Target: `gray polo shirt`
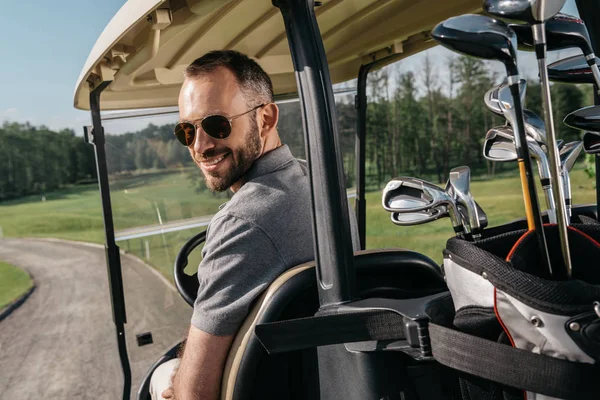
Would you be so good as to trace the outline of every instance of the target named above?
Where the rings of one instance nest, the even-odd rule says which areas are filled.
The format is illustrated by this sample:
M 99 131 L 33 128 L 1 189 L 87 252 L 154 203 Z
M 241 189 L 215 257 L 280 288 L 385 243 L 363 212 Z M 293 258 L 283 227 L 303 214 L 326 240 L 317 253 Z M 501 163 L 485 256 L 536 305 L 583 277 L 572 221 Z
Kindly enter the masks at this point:
M 293 157 L 288 147 L 284 145 L 260 157 L 245 174 L 246 182 L 213 218 L 208 229 L 206 242 L 203 251 L 203 259 L 199 266 L 198 275 L 200 285 L 191 322 L 193 326 L 208 333 L 222 336 L 235 334 L 243 322 L 254 300 L 280 275 L 291 267 L 314 259 L 311 217 L 310 187 L 307 167 Z

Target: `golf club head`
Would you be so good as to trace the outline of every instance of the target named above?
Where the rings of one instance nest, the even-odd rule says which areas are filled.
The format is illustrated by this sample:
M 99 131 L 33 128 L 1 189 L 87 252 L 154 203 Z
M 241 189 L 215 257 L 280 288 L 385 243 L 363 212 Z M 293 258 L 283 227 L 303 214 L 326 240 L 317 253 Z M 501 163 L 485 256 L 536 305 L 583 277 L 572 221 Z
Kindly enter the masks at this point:
M 582 150 L 584 145 L 583 141 L 574 141 L 565 144 L 562 148 L 559 153 L 561 162 L 561 168 L 565 171 L 570 171 L 573 167 Z
M 417 178 L 407 177 L 400 177 L 392 180 L 387 184 L 383 191 L 382 198 L 382 205 L 386 211 L 394 213 L 419 213 L 423 211 L 430 210 L 442 206 L 446 207 L 456 233 L 463 234 L 463 226 L 454 199 L 449 196 L 443 189 L 431 183 Z
M 486 136 L 484 142 L 484 149 L 483 153 L 485 158 L 491 161 L 504 162 L 517 161 L 517 154 L 515 148 L 512 128 L 505 126 L 498 127 L 492 128 L 486 133 Z
M 571 113 L 566 116 L 563 121 L 567 126 L 577 129 L 594 132 L 600 132 L 600 105 L 595 106 L 591 106 L 582 108 Z
M 503 116 L 503 113 L 499 103 L 499 92 L 507 90 L 510 95 L 510 90 L 506 81 L 492 88 L 484 95 L 484 102 L 487 108 L 494 113 L 500 116 Z M 527 85 L 527 81 L 524 79 L 519 79 L 519 88 L 521 103 L 524 103 L 526 94 Z
M 456 52 L 484 59 L 502 61 L 505 65 L 509 76 L 518 76 L 518 71 L 516 58 L 517 40 L 516 35 L 504 22 L 482 15 L 468 14 L 451 18 L 436 25 L 430 35 L 440 44 Z
M 463 205 L 467 211 L 468 219 L 469 224 L 474 237 L 481 235 L 481 229 L 477 206 L 470 192 L 470 169 L 466 166 L 462 166 L 451 169 L 449 176 L 449 179 L 447 185 L 447 191 L 452 194 L 458 204 Z
M 486 214 L 479 204 L 475 200 L 475 205 L 477 209 L 477 214 L 478 214 L 480 230 L 482 230 L 487 227 L 489 222 Z M 468 220 L 468 212 L 465 207 L 461 204 L 457 204 L 458 209 L 460 213 L 464 220 Z
M 583 138 L 583 145 L 584 149 L 587 154 L 600 154 L 600 133 L 592 132 L 585 132 Z
M 577 55 L 554 62 L 548 66 L 548 75 L 550 80 L 557 82 L 581 84 L 594 84 L 595 82 L 593 73 L 584 55 Z M 600 65 L 600 60 L 597 56 L 595 59 L 596 65 Z
M 550 51 L 576 47 L 581 49 L 585 56 L 593 54 L 587 29 L 583 21 L 575 16 L 559 13 L 546 21 L 545 25 L 547 50 Z M 511 24 L 510 26 L 518 36 L 519 50 L 534 51 L 534 41 L 531 26 L 528 24 Z
M 583 147 L 583 141 L 573 141 L 575 142 L 570 142 L 564 145 L 560 152 L 561 168 L 561 174 L 563 186 L 567 216 L 570 220 L 571 214 L 572 192 L 571 188 L 570 177 L 569 172 L 573 167 Z
M 408 213 L 399 213 L 397 212 L 391 213 L 391 221 L 395 224 L 401 226 L 410 226 L 423 224 L 435 221 L 441 218 L 449 216 L 447 208 L 444 206 L 438 206 L 440 207 L 425 210 L 412 212 Z
M 507 162 L 514 161 L 518 158 L 514 142 L 514 132 L 511 127 L 504 126 L 500 127 L 491 128 L 486 135 L 484 143 L 484 157 L 491 161 Z M 535 159 L 538 167 L 538 172 L 543 186 L 548 186 L 544 182 L 550 179 L 550 167 L 547 155 L 539 142 L 528 135 L 527 142 L 530 156 Z
M 500 18 L 508 19 L 525 22 L 532 24 L 539 23 L 546 21 L 555 15 L 560 12 L 566 0 L 484 0 L 483 5 L 483 10 L 490 14 Z
M 532 111 L 524 108 L 523 113 L 526 133 L 535 140 L 539 143 L 546 145 L 547 143 L 546 130 L 544 120 Z

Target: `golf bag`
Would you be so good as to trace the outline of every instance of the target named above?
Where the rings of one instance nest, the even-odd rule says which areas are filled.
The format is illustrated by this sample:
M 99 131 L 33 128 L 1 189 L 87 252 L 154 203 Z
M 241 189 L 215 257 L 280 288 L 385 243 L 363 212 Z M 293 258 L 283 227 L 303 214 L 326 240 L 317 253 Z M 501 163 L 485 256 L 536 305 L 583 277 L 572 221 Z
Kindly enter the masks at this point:
M 505 400 L 600 399 L 600 365 L 600 264 L 600 224 L 577 224 L 568 228 L 572 262 L 572 278 L 559 277 L 563 265 L 557 227 L 547 224 L 545 231 L 554 272 L 552 276 L 541 261 L 534 231 L 519 230 L 502 233 L 473 242 L 451 237 L 444 252 L 444 273 L 451 295 L 441 301 L 453 304 L 434 304 L 429 307 L 430 324 L 429 329 L 433 354 L 437 361 L 459 372 L 460 393 L 465 400 Z

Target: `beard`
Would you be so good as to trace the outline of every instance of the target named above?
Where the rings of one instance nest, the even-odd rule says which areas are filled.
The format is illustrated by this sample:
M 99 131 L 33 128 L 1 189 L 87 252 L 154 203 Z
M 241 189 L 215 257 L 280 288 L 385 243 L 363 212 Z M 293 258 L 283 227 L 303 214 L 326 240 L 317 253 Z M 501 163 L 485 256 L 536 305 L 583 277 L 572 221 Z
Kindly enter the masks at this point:
M 252 118 L 250 129 L 246 132 L 245 137 L 244 145 L 240 148 L 236 150 L 230 150 L 231 163 L 231 167 L 224 175 L 217 172 L 203 172 L 205 179 L 206 186 L 213 192 L 222 192 L 228 189 L 235 183 L 239 181 L 260 155 L 261 149 L 261 143 L 257 122 Z M 211 157 L 207 153 L 206 157 Z

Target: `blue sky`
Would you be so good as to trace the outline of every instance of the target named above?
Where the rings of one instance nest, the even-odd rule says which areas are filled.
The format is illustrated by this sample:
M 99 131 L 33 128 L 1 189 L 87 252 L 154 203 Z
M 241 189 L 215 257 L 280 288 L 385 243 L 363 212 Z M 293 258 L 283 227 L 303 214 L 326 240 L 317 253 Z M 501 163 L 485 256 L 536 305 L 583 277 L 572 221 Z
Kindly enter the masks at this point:
M 19 0 L 15 1 L 3 1 L 0 13 L 0 52 L 2 60 L 0 64 L 0 122 L 7 119 L 22 122 L 28 121 L 35 125 L 45 125 L 53 129 L 74 128 L 79 133 L 81 127 L 89 121 L 89 113 L 73 109 L 72 97 L 76 81 L 86 59 L 96 40 L 107 24 L 125 1 L 121 0 L 65 0 L 58 2 L 50 2 L 46 0 Z
M 45 125 L 52 129 L 73 128 L 79 135 L 82 126 L 89 123 L 89 113 L 73 109 L 72 98 L 75 84 L 84 63 L 96 40 L 106 25 L 123 4 L 125 0 L 64 0 L 49 8 L 47 0 L 3 1 L 0 17 L 0 52 L 2 59 L 0 66 L 0 123 L 5 120 L 24 122 L 28 121 L 34 125 Z M 532 79 L 538 77 L 533 54 L 521 54 L 520 61 L 522 75 Z M 420 54 L 404 61 L 399 66 L 400 70 L 418 71 L 424 55 Z M 427 52 L 435 61 L 450 56 L 450 52 L 438 47 Z M 573 0 L 568 0 L 563 11 L 577 16 Z M 568 54 L 564 52 L 548 56 L 551 61 Z M 498 72 L 503 71 L 499 65 Z

